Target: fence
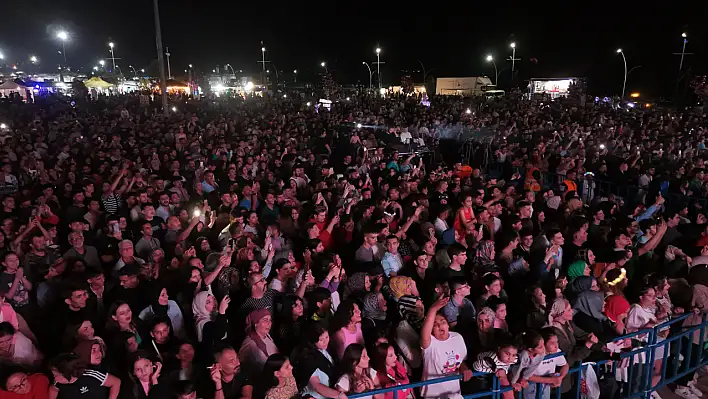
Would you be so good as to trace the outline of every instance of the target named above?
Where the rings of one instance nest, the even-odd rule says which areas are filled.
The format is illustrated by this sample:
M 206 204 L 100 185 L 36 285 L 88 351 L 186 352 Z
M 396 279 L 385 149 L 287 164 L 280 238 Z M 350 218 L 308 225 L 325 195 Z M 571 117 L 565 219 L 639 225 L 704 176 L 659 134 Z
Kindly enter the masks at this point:
M 626 383 L 621 383 L 620 397 L 624 399 L 650 398 L 651 393 L 696 371 L 701 367 L 708 364 L 708 352 L 704 348 L 705 342 L 704 337 L 708 328 L 707 313 L 703 313 L 701 324 L 690 326 L 680 326 L 691 314 L 680 316 L 649 329 L 645 329 L 616 338 L 611 342 L 618 342 L 628 339 L 636 341 L 640 338 L 647 341 L 631 351 L 619 353 L 619 360 L 607 360 L 570 365 L 567 378 L 575 380 L 570 392 L 573 398 L 581 399 L 580 375 L 591 366 L 598 377 L 602 375 L 600 367 L 607 367 L 611 361 L 611 376 L 615 375 L 618 369 L 618 362 L 626 362 Z M 462 379 L 462 374 L 453 374 L 443 377 L 355 394 L 348 394 L 348 398 L 355 399 L 407 389 L 413 389 L 445 382 Z M 504 393 L 512 391 L 512 387 L 508 386 L 502 387 L 495 374 L 474 372 L 474 377 L 492 377 L 492 389 L 464 395 L 465 399 L 483 398 L 500 399 Z M 535 399 L 542 399 L 545 389 L 554 389 L 552 395 L 557 399 L 561 399 L 561 389 L 538 383 L 529 383 L 529 387 L 535 384 Z M 657 349 L 663 349 L 660 379 L 656 385 L 652 384 L 653 371 Z M 677 329 L 682 331 L 661 340 L 659 333 L 667 329 Z M 695 333 L 700 333 L 699 343 L 697 347 L 691 342 Z M 562 352 L 545 356 L 544 361 L 563 355 Z M 524 399 L 524 391 L 516 393 L 518 399 Z M 671 362 L 670 374 L 666 374 Z M 644 361 L 634 359 L 638 357 L 644 358 Z M 470 364 L 474 359 L 467 359 Z

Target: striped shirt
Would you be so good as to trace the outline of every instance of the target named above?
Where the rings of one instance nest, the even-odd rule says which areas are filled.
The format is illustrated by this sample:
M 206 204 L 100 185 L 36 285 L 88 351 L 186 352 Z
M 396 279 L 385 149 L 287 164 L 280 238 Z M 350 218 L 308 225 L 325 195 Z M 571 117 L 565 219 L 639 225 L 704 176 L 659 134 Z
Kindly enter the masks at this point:
M 120 210 L 123 201 L 121 196 L 111 193 L 113 194 L 106 195 L 101 198 L 102 203 L 104 208 L 108 214 L 116 214 Z

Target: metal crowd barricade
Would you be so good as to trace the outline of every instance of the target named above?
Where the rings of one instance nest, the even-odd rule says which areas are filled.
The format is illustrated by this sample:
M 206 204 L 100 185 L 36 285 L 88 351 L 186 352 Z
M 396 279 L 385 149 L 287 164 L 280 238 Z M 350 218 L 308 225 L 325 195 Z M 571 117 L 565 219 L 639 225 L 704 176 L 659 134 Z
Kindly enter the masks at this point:
M 647 342 L 630 351 L 621 353 L 618 359 L 629 359 L 627 380 L 622 390 L 621 398 L 626 399 L 642 398 L 647 399 L 651 398 L 651 393 L 688 375 L 708 364 L 708 352 L 704 347 L 706 343 L 704 338 L 708 325 L 706 313 L 703 313 L 701 323 L 693 326 L 682 327 L 682 331 L 659 341 L 659 332 L 679 323 L 683 323 L 691 314 L 685 314 L 651 328 L 638 331 L 615 338 L 612 342 L 648 335 Z M 570 365 L 567 378 L 574 378 L 575 382 L 571 389 L 576 399 L 581 399 L 581 379 L 583 370 L 592 367 L 600 381 L 600 367 L 612 361 L 612 369 L 610 378 L 614 378 L 617 367 L 618 360 L 603 360 Z M 462 379 L 462 374 L 452 374 L 443 377 L 359 393 L 346 395 L 352 399 L 357 399 L 407 389 L 412 389 Z M 492 377 L 492 389 L 464 395 L 464 399 L 472 399 L 488 397 L 492 399 L 501 399 L 503 394 L 513 390 L 512 386 L 501 387 L 499 380 L 493 373 L 484 373 L 474 372 L 473 377 Z M 652 381 L 656 352 L 657 348 L 664 348 L 660 379 L 656 386 L 652 386 Z M 695 333 L 700 333 L 698 359 L 692 358 L 693 346 L 681 360 L 679 355 L 685 340 L 685 345 L 693 345 L 693 337 Z M 543 399 L 545 389 L 555 389 L 551 397 L 561 399 L 561 388 L 544 387 L 544 389 L 537 388 L 548 384 L 530 383 L 536 385 L 535 399 Z M 675 357 L 672 367 L 672 375 L 667 378 L 668 359 Z M 543 360 L 548 360 L 564 355 L 563 351 L 555 354 L 547 355 Z M 644 363 L 635 363 L 636 355 L 644 355 Z M 524 399 L 524 390 L 514 394 L 519 399 Z M 677 350 L 670 350 L 675 346 Z M 635 373 L 641 373 L 638 377 Z

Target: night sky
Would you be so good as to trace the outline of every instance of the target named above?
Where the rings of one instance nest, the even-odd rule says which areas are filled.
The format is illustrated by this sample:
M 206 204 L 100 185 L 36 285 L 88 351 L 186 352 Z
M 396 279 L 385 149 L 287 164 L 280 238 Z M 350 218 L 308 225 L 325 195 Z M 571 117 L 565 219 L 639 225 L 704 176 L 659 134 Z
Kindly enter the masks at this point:
M 368 71 L 361 61 L 374 62 L 377 43 L 382 49 L 382 77 L 385 85 L 399 84 L 402 70 L 412 71 L 416 81 L 422 81 L 419 59 L 432 76 L 494 76 L 494 68 L 483 60 L 487 54 L 493 54 L 501 73 L 500 86 L 508 86 L 510 63 L 501 60 L 511 55 L 510 42 L 516 40 L 519 78 L 576 76 L 588 78 L 589 92 L 597 95 L 617 94 L 621 91 L 623 72 L 622 57 L 614 52 L 620 46 L 624 51 L 630 68 L 641 64 L 628 78 L 627 92 L 640 91 L 648 97 L 673 94 L 680 58 L 671 54 L 681 50 L 681 31 L 689 33 L 688 51 L 698 54 L 686 57 L 684 68 L 696 74 L 706 73 L 708 59 L 706 55 L 708 7 L 697 1 L 662 3 L 664 7 L 654 7 L 651 2 L 485 2 L 407 2 L 403 3 L 314 1 L 302 2 L 161 0 L 163 44 L 170 48 L 173 75 L 179 76 L 190 62 L 202 73 L 229 62 L 236 70 L 251 71 L 256 78 L 260 70 L 261 40 L 268 49 L 266 58 L 289 76 L 297 68 L 299 79 L 313 81 L 324 60 L 338 83 L 368 83 Z M 156 61 L 152 4 L 151 0 L 4 0 L 0 33 L 0 49 L 8 62 L 26 61 L 30 54 L 36 54 L 48 71 L 62 62 L 56 32 L 63 27 L 72 35 L 67 50 L 69 66 L 87 71 L 101 59 L 109 59 L 108 40 L 115 41 L 117 62 L 128 75 L 128 64 L 156 73 Z

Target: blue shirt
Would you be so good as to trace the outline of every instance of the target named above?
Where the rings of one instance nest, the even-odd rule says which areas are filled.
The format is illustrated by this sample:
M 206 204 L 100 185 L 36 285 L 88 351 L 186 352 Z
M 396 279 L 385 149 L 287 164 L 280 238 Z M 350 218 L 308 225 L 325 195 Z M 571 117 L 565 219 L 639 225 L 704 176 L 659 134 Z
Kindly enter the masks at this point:
M 402 267 L 402 259 L 399 253 L 393 254 L 387 251 L 382 258 L 382 264 L 385 273 L 387 277 L 390 277 L 391 273 L 397 273 Z

